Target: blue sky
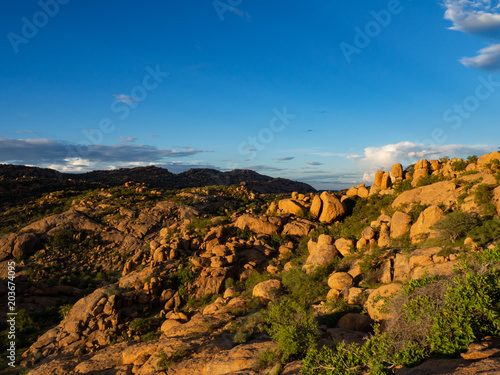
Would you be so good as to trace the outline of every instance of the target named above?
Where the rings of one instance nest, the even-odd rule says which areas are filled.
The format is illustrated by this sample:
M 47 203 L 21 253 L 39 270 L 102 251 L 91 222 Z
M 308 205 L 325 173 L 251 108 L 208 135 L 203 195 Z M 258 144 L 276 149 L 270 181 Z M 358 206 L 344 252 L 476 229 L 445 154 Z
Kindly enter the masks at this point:
M 43 0 L 2 3 L 0 55 L 0 162 L 50 167 L 63 171 L 85 171 L 155 164 L 176 172 L 205 166 L 222 170 L 251 169 L 267 175 L 307 182 L 319 189 L 339 189 L 370 181 L 373 172 L 401 161 L 405 166 L 420 158 L 477 155 L 497 150 L 500 137 L 498 122 L 500 94 L 500 2 L 482 0 L 333 2 L 329 1 L 302 2 L 231 0 L 201 1 L 111 1 Z

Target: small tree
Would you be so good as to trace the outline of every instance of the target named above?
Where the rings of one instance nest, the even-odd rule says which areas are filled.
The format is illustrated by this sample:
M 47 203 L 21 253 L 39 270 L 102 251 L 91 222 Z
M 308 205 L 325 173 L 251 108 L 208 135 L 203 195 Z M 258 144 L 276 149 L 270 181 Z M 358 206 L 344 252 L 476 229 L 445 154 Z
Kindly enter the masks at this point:
M 478 225 L 478 219 L 470 214 L 465 212 L 459 211 L 454 211 L 436 223 L 432 228 L 439 231 L 442 238 L 451 242 L 454 242 L 456 239 L 464 236 L 476 226 Z
M 286 362 L 294 357 L 302 357 L 313 344 L 315 344 L 319 336 L 318 325 L 314 318 L 302 305 L 295 301 L 284 297 L 280 302 L 270 305 L 266 321 L 269 325 L 268 332 L 278 343 L 278 349 L 282 355 L 282 361 Z

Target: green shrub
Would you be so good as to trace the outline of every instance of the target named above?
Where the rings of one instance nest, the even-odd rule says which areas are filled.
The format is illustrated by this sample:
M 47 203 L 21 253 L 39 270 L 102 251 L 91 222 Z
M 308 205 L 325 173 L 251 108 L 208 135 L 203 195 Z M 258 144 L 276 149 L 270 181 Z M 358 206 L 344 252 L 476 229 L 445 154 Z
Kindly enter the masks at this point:
M 335 345 L 335 347 L 324 346 L 318 351 L 317 347 L 309 350 L 303 362 L 301 373 L 305 375 L 358 375 L 369 372 L 372 375 L 378 375 L 385 374 L 388 366 L 384 366 L 389 359 L 386 350 L 389 343 L 386 335 L 379 335 L 372 338 L 363 345 L 358 345 L 353 343 L 348 345 L 343 342 Z
M 176 364 L 182 361 L 182 359 L 186 357 L 187 351 L 183 348 L 179 348 L 169 355 L 166 354 L 163 348 L 162 348 L 157 352 L 156 356 L 158 359 L 156 366 L 157 370 L 163 371 L 167 370 Z
M 28 334 L 33 332 L 37 329 L 37 325 L 35 322 L 25 309 L 20 309 L 17 313 L 15 324 L 16 324 L 17 332 L 24 334 Z
M 460 211 L 453 211 L 442 219 L 435 223 L 432 228 L 438 230 L 440 233 L 441 238 L 442 238 L 453 243 L 457 238 L 465 237 L 466 234 L 478 225 L 478 219 L 474 216 L 469 213 Z
M 465 171 L 466 167 L 467 167 L 468 163 L 467 161 L 456 161 L 452 163 L 451 162 L 451 167 L 452 167 L 454 171 L 459 172 Z
M 420 179 L 417 184 L 418 187 L 424 186 L 436 183 L 444 180 L 444 177 L 441 175 L 437 175 L 431 174 Z
M 351 215 L 346 217 L 341 224 L 332 226 L 330 233 L 334 238 L 359 239 L 362 231 L 381 215 L 382 210 L 389 215 L 392 215 L 393 210 L 391 206 L 397 195 L 386 195 L 382 197 L 374 196 L 364 199 L 358 199 L 354 207 Z
M 257 335 L 265 331 L 265 314 L 263 310 L 257 312 L 247 316 L 244 320 L 238 327 L 232 340 L 237 344 L 244 343 L 248 341 Z
M 264 281 L 268 280 L 273 279 L 273 276 L 266 272 L 261 274 L 257 271 L 253 271 L 248 277 L 245 281 L 245 289 L 249 292 L 251 293 L 256 285 Z
M 261 353 L 258 359 L 259 364 L 263 367 L 267 367 L 279 360 L 279 358 L 275 350 L 269 349 L 267 349 Z
M 411 180 L 404 180 L 394 186 L 394 190 L 396 195 L 398 195 L 405 191 L 407 191 L 413 189 L 413 187 L 411 184 Z
M 266 318 L 266 323 L 270 326 L 267 330 L 271 336 L 278 344 L 278 349 L 282 357 L 282 362 L 287 363 L 290 359 L 297 358 L 301 358 L 312 345 L 315 344 L 319 336 L 319 332 L 317 323 L 314 318 L 304 307 L 294 300 L 286 298 L 282 298 L 280 302 L 272 303 L 268 308 L 268 312 Z
M 65 305 L 61 305 L 58 310 L 59 316 L 62 319 L 60 320 L 64 320 L 68 315 L 73 305 L 69 304 L 63 304 Z
M 152 323 L 149 319 L 141 318 L 136 318 L 129 323 L 129 328 L 136 332 L 136 333 L 140 335 L 145 334 L 151 331 L 152 329 Z
M 327 283 L 328 277 L 335 268 L 335 264 L 331 264 L 330 266 L 323 266 L 317 267 L 309 274 L 306 273 L 299 268 L 294 268 L 288 271 L 282 272 L 282 283 L 290 294 L 290 298 L 294 299 L 304 306 L 308 306 L 313 303 L 316 302 L 327 294 L 330 288 L 329 288 Z
M 497 212 L 495 205 L 492 203 L 494 195 L 493 194 L 493 187 L 485 184 L 481 184 L 477 186 L 475 194 L 475 202 L 482 206 L 484 214 L 492 216 L 496 214 Z
M 305 375 L 326 374 L 384 374 L 397 365 L 413 366 L 429 357 L 455 356 L 462 351 L 466 350 L 473 341 L 484 336 L 494 336 L 500 334 L 500 265 L 500 247 L 476 253 L 468 257 L 457 271 L 460 275 L 451 280 L 428 276 L 406 283 L 401 291 L 390 299 L 387 306 L 391 309 L 393 318 L 387 321 L 383 333 L 375 327 L 375 334 L 363 345 L 352 344 L 348 346 L 342 343 L 332 348 L 325 346 L 320 350 L 313 348 L 307 353 L 302 371 Z
M 420 215 L 425 209 L 429 207 L 428 205 L 423 205 L 419 202 L 414 204 L 413 203 L 408 213 L 411 217 L 412 223 L 415 223 Z
M 473 164 L 477 163 L 478 157 L 475 155 L 470 155 L 472 156 L 468 156 L 466 160 L 467 160 L 468 163 Z
M 483 246 L 490 242 L 500 240 L 500 219 L 497 217 L 493 217 L 495 218 L 482 221 L 481 225 L 477 226 L 471 230 L 468 234 L 479 246 Z

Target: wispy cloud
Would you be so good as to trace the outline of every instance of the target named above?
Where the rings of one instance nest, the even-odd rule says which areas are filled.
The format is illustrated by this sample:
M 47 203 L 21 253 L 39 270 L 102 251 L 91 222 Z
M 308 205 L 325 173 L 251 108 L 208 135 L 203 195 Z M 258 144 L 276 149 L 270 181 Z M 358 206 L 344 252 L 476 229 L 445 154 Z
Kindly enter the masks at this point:
M 129 104 L 137 102 L 138 100 L 132 96 L 127 95 L 123 94 L 118 94 L 120 95 L 114 95 L 115 99 L 119 102 Z
M 311 162 L 306 163 L 311 166 L 318 166 L 323 165 L 323 163 L 315 161 Z
M 295 159 L 295 157 L 279 157 L 281 158 L 276 158 L 273 160 L 280 161 L 289 161 Z
M 488 71 L 496 71 L 500 70 L 500 44 L 496 44 L 489 47 L 484 48 L 479 51 L 479 55 L 475 57 L 466 57 L 461 59 L 460 62 L 465 66 L 474 68 L 481 69 Z
M 469 34 L 476 35 L 487 38 L 490 42 L 493 40 L 500 40 L 500 3 L 496 0 L 496 4 L 492 4 L 492 0 L 445 0 L 444 5 L 446 9 L 444 18 L 451 21 L 454 24 L 449 29 L 460 31 Z M 466 57 L 459 60 L 464 66 L 482 69 L 488 71 L 496 71 L 500 70 L 500 44 L 493 44 L 480 50 L 478 55 L 474 57 Z
M 145 164 L 166 162 L 170 158 L 182 158 L 199 154 L 204 152 L 193 148 L 177 149 L 161 149 L 148 145 L 119 144 L 115 145 L 93 145 L 88 147 L 63 141 L 44 139 L 22 139 L 0 138 L 0 162 L 19 164 L 27 164 L 40 166 L 59 165 L 61 170 L 68 170 L 76 166 L 75 170 L 81 170 L 85 167 L 97 167 L 101 169 L 107 169 L 109 165 L 129 164 L 134 163 Z
M 131 143 L 136 141 L 138 139 L 134 137 L 128 137 L 120 136 L 119 138 L 119 142 L 126 143 Z

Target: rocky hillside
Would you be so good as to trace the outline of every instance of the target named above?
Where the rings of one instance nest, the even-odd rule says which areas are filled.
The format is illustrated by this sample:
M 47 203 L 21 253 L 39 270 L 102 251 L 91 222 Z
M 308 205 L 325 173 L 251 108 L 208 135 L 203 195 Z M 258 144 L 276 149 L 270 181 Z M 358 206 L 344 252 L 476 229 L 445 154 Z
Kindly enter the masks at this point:
M 42 374 L 304 374 L 497 374 L 500 367 L 500 152 L 477 158 L 421 161 L 405 169 L 398 163 L 389 171 L 377 172 L 373 186 L 360 185 L 343 192 L 273 194 L 251 190 L 251 184 L 236 186 L 210 186 L 173 190 L 130 181 L 113 187 L 71 186 L 13 206 L 1 214 L 0 251 L 0 276 L 6 280 L 10 263 L 16 262 L 17 354 L 15 373 Z M 0 322 L 2 352 L 8 349 L 6 320 Z M 0 285 L 0 295 L 7 301 L 7 282 Z M 13 369 L 1 358 L 5 373 Z M 204 171 L 189 171 L 199 178 Z M 0 304 L 3 317 L 8 306 Z
M 241 185 L 257 193 L 290 193 L 296 191 L 303 193 L 315 192 L 316 190 L 307 184 L 280 178 L 273 178 L 248 170 L 235 170 L 227 172 L 222 172 L 211 169 L 193 169 L 175 175 L 166 169 L 153 166 L 122 169 L 106 171 L 94 171 L 80 174 L 76 173 L 61 173 L 51 169 L 3 164 L 0 164 L 0 206 L 23 203 L 22 198 L 28 198 L 34 195 L 68 189 L 79 190 L 101 187 L 118 186 L 123 185 L 128 182 L 133 183 L 145 184 L 152 188 L 168 190 L 182 189 L 190 187 L 211 186 L 221 185 L 222 186 Z

